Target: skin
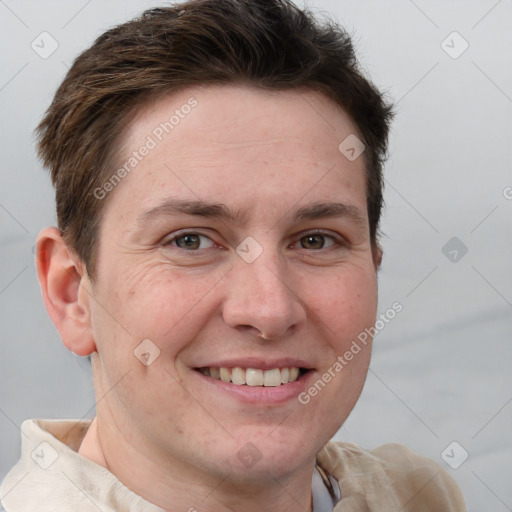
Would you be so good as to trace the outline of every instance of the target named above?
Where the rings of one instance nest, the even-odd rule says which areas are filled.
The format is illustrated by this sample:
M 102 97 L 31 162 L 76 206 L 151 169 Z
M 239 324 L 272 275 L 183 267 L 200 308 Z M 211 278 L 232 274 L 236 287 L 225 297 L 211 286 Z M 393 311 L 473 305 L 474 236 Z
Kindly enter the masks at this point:
M 358 130 L 345 112 L 320 93 L 312 91 L 265 92 L 244 86 L 193 87 L 143 105 L 122 139 L 120 164 L 142 145 L 155 128 L 193 95 L 199 103 L 122 181 L 107 198 L 102 219 L 95 281 L 91 281 L 81 260 L 65 244 L 57 228 L 43 229 L 38 240 L 38 271 L 45 303 L 65 345 L 78 355 L 91 355 L 98 410 L 78 453 L 109 469 L 130 489 L 163 509 L 212 511 L 311 510 L 311 479 L 316 455 L 340 427 L 360 396 L 370 362 L 371 342 L 305 406 L 294 397 L 279 403 L 243 401 L 207 384 L 193 368 L 237 356 L 263 361 L 292 357 L 309 362 L 308 386 L 314 382 L 347 350 L 360 332 L 375 323 L 377 303 L 377 272 L 382 254 L 371 242 L 367 217 L 364 155 L 351 162 L 337 150 L 341 141 Z M 167 214 L 138 223 L 138 216 L 169 198 L 222 204 L 239 214 L 238 221 L 185 214 Z M 318 202 L 341 202 L 359 211 L 360 221 L 348 215 L 294 221 L 295 210 Z M 161 350 L 158 358 L 146 367 L 133 352 L 147 338 Z M 250 264 L 235 251 L 244 238 L 253 237 L 263 252 Z M 185 228 L 202 235 L 199 248 L 181 248 L 170 238 Z M 261 458 L 247 468 L 236 454 L 250 442 Z M 324 236 L 306 237 L 322 229 Z

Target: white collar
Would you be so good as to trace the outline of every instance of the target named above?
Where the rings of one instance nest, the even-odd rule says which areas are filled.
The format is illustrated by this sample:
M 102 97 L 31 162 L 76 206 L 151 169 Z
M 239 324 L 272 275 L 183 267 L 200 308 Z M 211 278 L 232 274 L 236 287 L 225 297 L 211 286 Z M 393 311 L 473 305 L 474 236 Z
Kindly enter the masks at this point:
M 334 507 L 340 499 L 340 491 L 338 482 L 330 475 L 325 475 L 329 480 L 334 496 L 331 493 L 328 488 L 328 485 L 320 473 L 316 465 L 315 464 L 312 481 L 312 490 L 313 512 L 332 512 Z

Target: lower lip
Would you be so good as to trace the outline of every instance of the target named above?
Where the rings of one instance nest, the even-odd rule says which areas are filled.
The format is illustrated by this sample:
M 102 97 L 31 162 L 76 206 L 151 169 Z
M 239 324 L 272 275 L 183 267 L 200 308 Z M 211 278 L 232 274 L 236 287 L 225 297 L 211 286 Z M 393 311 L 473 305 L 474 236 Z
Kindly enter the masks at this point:
M 310 370 L 306 373 L 302 375 L 294 382 L 272 387 L 256 386 L 238 385 L 209 377 L 197 371 L 192 371 L 206 384 L 216 391 L 221 393 L 225 393 L 237 399 L 246 403 L 262 405 L 279 405 L 293 399 L 297 399 L 298 395 L 307 389 L 307 384 L 314 372 Z

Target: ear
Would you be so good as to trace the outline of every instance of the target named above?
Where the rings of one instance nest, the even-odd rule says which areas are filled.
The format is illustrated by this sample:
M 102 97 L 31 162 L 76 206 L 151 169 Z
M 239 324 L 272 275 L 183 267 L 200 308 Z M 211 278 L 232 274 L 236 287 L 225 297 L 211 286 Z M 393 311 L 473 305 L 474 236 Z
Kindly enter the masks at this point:
M 378 242 L 375 242 L 375 244 L 372 244 L 372 253 L 373 261 L 376 274 L 379 270 L 382 262 L 383 253 L 383 250 Z
M 81 356 L 87 356 L 96 350 L 90 321 L 91 317 L 89 304 L 92 293 L 91 284 L 83 263 L 72 250 L 67 247 L 60 230 L 54 227 L 42 229 L 37 239 L 36 266 L 44 302 L 49 315 L 57 329 L 65 346 L 74 353 Z

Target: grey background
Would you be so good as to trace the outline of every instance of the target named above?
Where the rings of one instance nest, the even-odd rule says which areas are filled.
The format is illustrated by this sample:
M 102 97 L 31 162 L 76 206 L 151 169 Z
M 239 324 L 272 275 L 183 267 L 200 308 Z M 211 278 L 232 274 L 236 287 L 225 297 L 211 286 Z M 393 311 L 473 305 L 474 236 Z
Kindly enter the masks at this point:
M 397 104 L 398 115 L 394 125 L 386 174 L 386 209 L 383 222 L 385 256 L 380 277 L 380 311 L 384 311 L 399 300 L 405 309 L 376 337 L 373 360 L 365 389 L 356 409 L 336 437 L 370 448 L 390 441 L 404 444 L 444 465 L 461 486 L 470 511 L 489 510 L 499 512 L 512 510 L 512 445 L 510 439 L 512 421 L 512 316 L 511 228 L 512 188 L 512 0 L 451 1 L 431 0 L 346 0 L 307 2 L 312 8 L 333 14 L 353 35 L 361 63 L 379 87 L 385 89 Z M 0 46 L 2 54 L 0 73 L 0 161 L 1 177 L 0 200 L 0 480 L 16 461 L 20 450 L 20 423 L 27 418 L 91 418 L 94 414 L 94 397 L 88 362 L 66 351 L 43 306 L 35 272 L 32 250 L 39 229 L 55 223 L 53 190 L 34 153 L 32 133 L 74 57 L 107 28 L 159 3 L 152 1 L 72 1 L 0 0 Z M 469 453 L 469 458 L 455 471 L 440 458 L 442 451 L 454 440 Z M 30 46 L 43 30 L 49 32 L 59 45 L 54 54 L 43 60 Z M 456 59 L 448 55 L 440 44 L 455 30 L 466 40 L 470 47 Z M 441 250 L 453 236 L 469 250 L 459 261 L 452 262 Z M 462 49 L 462 40 L 450 35 L 446 43 L 452 53 Z

